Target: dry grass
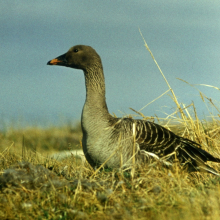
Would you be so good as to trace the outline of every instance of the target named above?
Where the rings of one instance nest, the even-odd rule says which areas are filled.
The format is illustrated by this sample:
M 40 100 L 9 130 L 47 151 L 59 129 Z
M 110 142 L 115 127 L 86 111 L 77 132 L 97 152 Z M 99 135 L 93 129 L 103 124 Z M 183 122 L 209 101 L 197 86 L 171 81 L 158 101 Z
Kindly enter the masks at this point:
M 18 129 L 11 128 L 4 132 L 0 133 L 0 149 L 1 151 L 5 150 L 6 145 L 7 146 L 12 149 L 14 153 L 20 154 L 20 152 L 23 152 L 21 156 L 25 153 L 26 149 L 30 149 L 34 152 L 39 153 L 42 155 L 52 154 L 53 153 L 66 150 L 81 149 L 80 142 L 82 138 L 81 127 L 79 123 L 73 127 L 70 125 L 57 128 L 53 127 L 45 129 L 34 127 Z
M 10 130 L 0 134 L 1 151 L 0 168 L 3 175 L 0 180 L 1 189 L 0 196 L 0 219 L 7 219 L 127 219 L 218 219 L 220 215 L 220 177 L 205 173 L 186 173 L 177 163 L 172 170 L 165 169 L 156 163 L 135 166 L 135 170 L 124 172 L 120 170 L 102 170 L 96 173 L 87 163 L 83 164 L 80 160 L 72 156 L 62 161 L 58 161 L 46 156 L 54 152 L 54 147 L 58 151 L 62 147 L 67 150 L 79 148 L 81 135 L 79 127 L 74 129 L 68 126 L 60 128 L 38 129 L 31 128 L 22 130 Z M 204 149 L 219 157 L 220 123 L 219 118 L 212 118 L 212 121 L 200 121 L 196 114 L 186 116 L 185 121 L 177 117 L 170 121 L 165 120 L 162 124 L 182 136 L 187 137 L 200 143 Z M 17 165 L 19 161 L 29 162 L 34 166 L 25 168 Z M 39 164 L 43 165 L 40 173 L 36 174 L 37 170 L 30 170 Z M 19 170 L 13 178 L 8 174 L 14 169 Z M 212 163 L 212 167 L 220 172 L 220 165 Z M 36 179 L 43 177 L 42 182 L 35 183 Z M 75 141 L 76 145 L 71 148 L 70 143 Z M 26 180 L 27 176 L 33 176 L 32 180 Z M 187 115 L 188 108 L 182 111 Z M 11 170 L 6 170 L 11 166 Z
M 83 163 L 73 155 L 61 161 L 51 159 L 48 155 L 61 150 L 72 150 L 80 147 L 81 132 L 79 126 L 75 128 L 67 126 L 60 128 L 52 128 L 46 129 L 32 128 L 16 130 L 12 129 L 0 133 L 0 169 L 2 174 L 0 178 L 0 219 L 118 219 L 150 219 L 154 220 L 177 219 L 219 219 L 220 213 L 220 177 L 205 173 L 187 173 L 176 163 L 172 170 L 165 169 L 157 163 L 137 165 L 131 171 L 115 170 L 106 170 L 94 171 L 87 163 Z M 220 138 L 220 117 L 211 115 L 211 119 L 200 121 L 197 116 L 196 109 L 193 103 L 189 106 L 180 105 L 177 100 L 172 89 L 168 83 L 169 90 L 158 98 L 171 91 L 171 97 L 177 107 L 176 111 L 163 120 L 155 118 L 159 123 L 178 134 L 200 143 L 204 149 L 219 158 L 220 150 L 219 146 Z M 199 91 L 204 103 L 213 107 L 219 112 L 214 103 Z M 220 171 L 220 164 L 210 164 L 216 170 Z M 140 111 L 134 111 L 138 114 L 147 119 Z M 153 54 L 150 52 L 154 60 Z
M 209 174 L 189 174 L 181 170 L 178 166 L 172 170 L 168 170 L 163 168 L 158 165 L 152 166 L 145 165 L 136 167 L 133 179 L 129 172 L 103 170 L 91 178 L 94 172 L 87 164 L 82 164 L 74 158 L 70 158 L 60 162 L 52 160 L 48 158 L 36 158 L 35 154 L 28 154 L 26 161 L 30 161 L 33 164 L 41 164 L 45 167 L 51 169 L 55 176 L 59 177 L 59 180 L 66 180 L 70 183 L 75 183 L 69 185 L 65 184 L 56 186 L 53 184 L 44 191 L 44 184 L 36 186 L 34 189 L 24 186 L 21 180 L 19 185 L 15 186 L 10 182 L 1 187 L 0 200 L 0 213 L 1 219 L 102 219 L 180 219 L 218 219 L 220 212 L 220 189 L 219 184 L 220 178 Z M 14 154 L 12 147 L 9 152 L 7 150 L 2 154 L 1 161 L 1 172 L 21 160 L 21 158 Z M 53 181 L 53 176 L 52 178 L 46 182 Z

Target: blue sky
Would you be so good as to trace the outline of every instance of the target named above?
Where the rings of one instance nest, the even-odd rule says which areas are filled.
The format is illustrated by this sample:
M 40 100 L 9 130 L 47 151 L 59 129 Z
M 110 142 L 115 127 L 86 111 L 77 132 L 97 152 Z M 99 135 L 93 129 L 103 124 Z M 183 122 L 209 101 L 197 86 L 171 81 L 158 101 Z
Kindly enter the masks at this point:
M 85 99 L 85 85 L 82 71 L 61 67 L 46 66 L 48 61 L 64 53 L 72 46 L 79 44 L 91 45 L 101 56 L 105 72 L 107 105 L 110 113 L 114 113 L 119 117 L 133 113 L 128 107 L 138 110 L 165 92 L 168 88 L 146 48 L 139 32 L 139 27 L 144 37 L 177 97 L 179 102 L 188 105 L 193 101 L 201 118 L 209 115 L 206 107 L 202 101 L 197 90 L 178 80 L 180 78 L 192 84 L 206 84 L 220 87 L 220 6 L 219 1 L 176 1 L 172 0 L 160 1 L 129 1 L 104 1 L 98 0 L 88 1 L 14 1 L 1 1 L 0 32 L 1 57 L 0 64 L 0 89 L 1 93 L 0 102 L 0 115 L 2 123 L 10 121 L 17 123 L 24 121 L 30 125 L 35 124 L 39 125 L 58 124 L 68 120 L 75 121 L 79 120 Z M 166 95 L 141 111 L 147 116 L 157 115 L 163 117 L 173 112 L 176 107 L 170 96 Z M 215 89 L 198 85 L 197 87 L 219 106 L 220 91 Z

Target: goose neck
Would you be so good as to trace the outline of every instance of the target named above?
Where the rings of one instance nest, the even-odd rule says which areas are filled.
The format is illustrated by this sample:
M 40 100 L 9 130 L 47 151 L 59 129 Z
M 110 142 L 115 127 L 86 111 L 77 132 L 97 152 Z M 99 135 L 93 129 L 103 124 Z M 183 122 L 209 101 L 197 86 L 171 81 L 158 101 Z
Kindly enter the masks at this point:
M 108 113 L 107 104 L 106 106 L 105 89 L 105 83 L 103 71 L 102 66 L 98 65 L 90 69 L 89 68 L 84 71 L 86 88 L 86 98 L 85 107 L 87 106 L 89 108 L 85 108 L 87 109 L 92 112 L 99 112 L 105 115 L 109 114 Z

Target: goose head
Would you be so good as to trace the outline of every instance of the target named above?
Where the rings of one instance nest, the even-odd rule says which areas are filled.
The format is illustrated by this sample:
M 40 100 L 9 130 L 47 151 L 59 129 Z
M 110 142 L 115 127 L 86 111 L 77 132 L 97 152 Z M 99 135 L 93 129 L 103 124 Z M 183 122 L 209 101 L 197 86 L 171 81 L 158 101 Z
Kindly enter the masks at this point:
M 48 65 L 55 65 L 64 66 L 72 68 L 86 70 L 89 68 L 93 68 L 95 66 L 93 65 L 101 64 L 101 60 L 99 56 L 95 50 L 92 47 L 83 45 L 78 45 L 71 47 L 68 51 L 68 52 L 54 59 L 50 60 L 47 64 Z

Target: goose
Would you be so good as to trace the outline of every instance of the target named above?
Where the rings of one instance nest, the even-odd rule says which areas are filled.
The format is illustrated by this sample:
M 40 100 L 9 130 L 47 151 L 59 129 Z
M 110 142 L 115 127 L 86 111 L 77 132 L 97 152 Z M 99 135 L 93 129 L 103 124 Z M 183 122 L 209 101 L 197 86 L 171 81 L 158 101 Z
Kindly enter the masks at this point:
M 220 163 L 220 159 L 215 157 L 201 148 L 200 144 L 185 138 L 179 136 L 164 127 L 152 122 L 146 120 L 127 118 L 117 118 L 110 115 L 107 107 L 105 95 L 105 83 L 102 62 L 100 56 L 92 47 L 83 45 L 77 45 L 72 47 L 64 54 L 52 60 L 48 61 L 47 65 L 55 65 L 68 67 L 83 70 L 85 79 L 86 93 L 86 98 L 81 117 L 81 123 L 83 135 L 82 141 L 83 151 L 88 163 L 95 169 L 101 166 L 111 168 L 130 167 L 134 162 L 139 163 L 152 161 L 149 157 L 163 162 L 167 165 L 172 165 L 175 160 L 178 160 L 181 165 L 189 171 L 206 171 L 219 176 L 218 172 L 205 163 L 209 161 Z

